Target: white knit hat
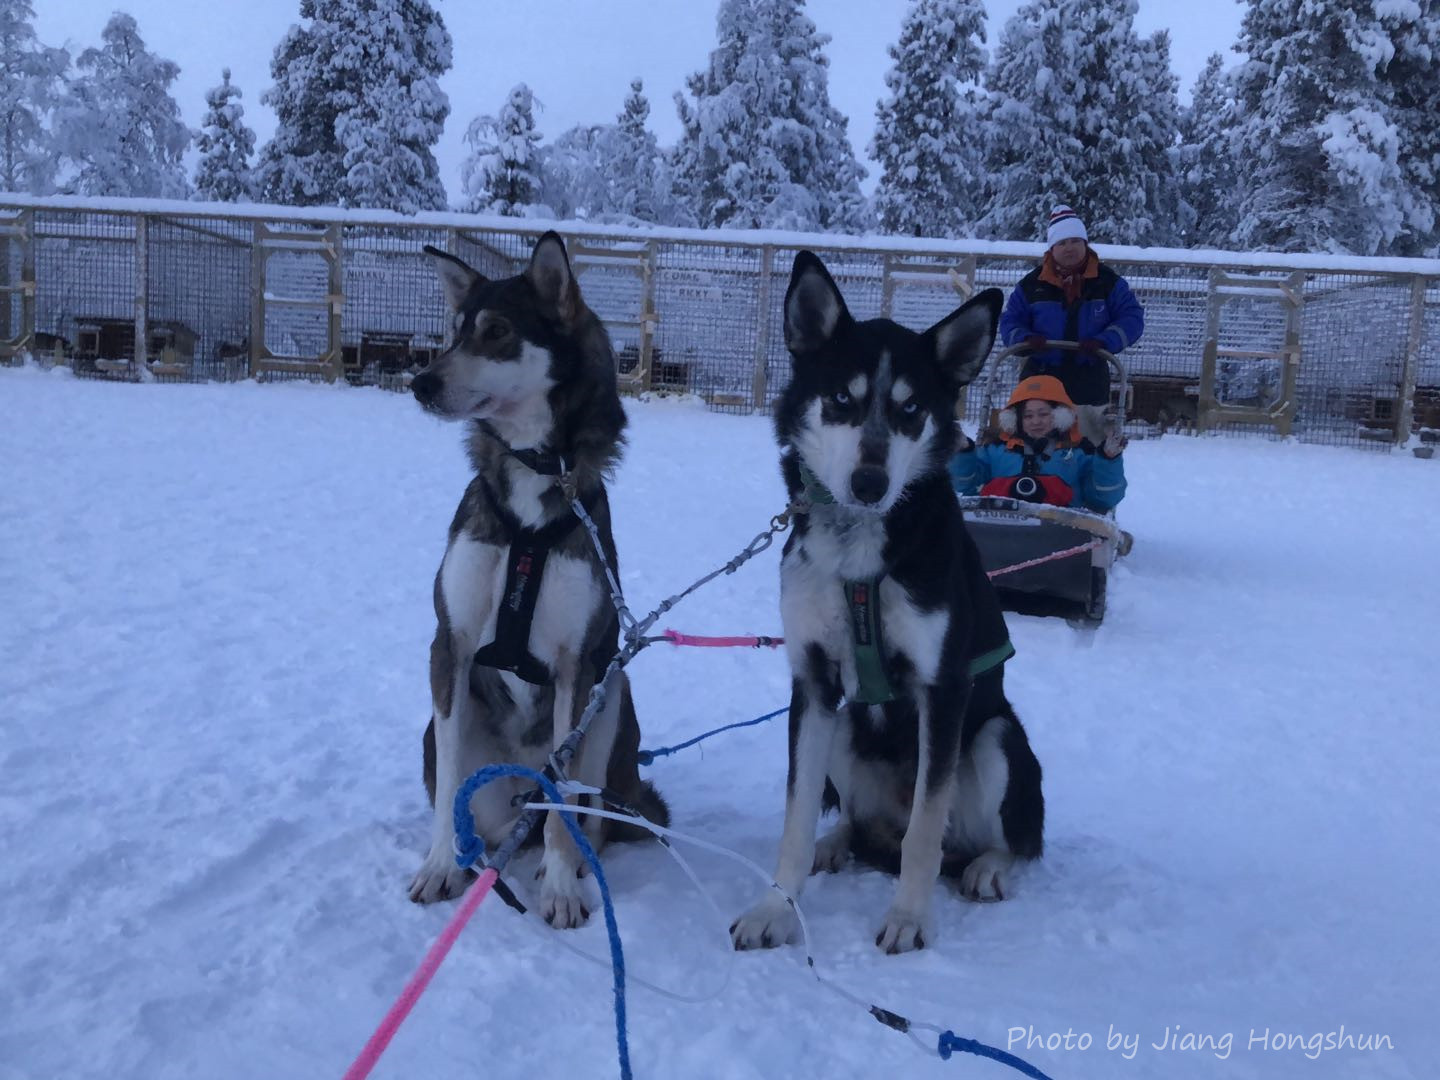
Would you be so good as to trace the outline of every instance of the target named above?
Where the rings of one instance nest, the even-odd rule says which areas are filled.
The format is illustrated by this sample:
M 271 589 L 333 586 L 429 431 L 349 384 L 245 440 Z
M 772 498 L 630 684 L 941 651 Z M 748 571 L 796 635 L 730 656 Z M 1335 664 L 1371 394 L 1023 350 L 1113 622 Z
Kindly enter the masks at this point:
M 1051 214 L 1047 234 L 1047 246 L 1053 246 L 1061 240 L 1076 237 L 1088 241 L 1088 235 L 1084 224 L 1070 207 L 1062 205 L 1054 208 Z

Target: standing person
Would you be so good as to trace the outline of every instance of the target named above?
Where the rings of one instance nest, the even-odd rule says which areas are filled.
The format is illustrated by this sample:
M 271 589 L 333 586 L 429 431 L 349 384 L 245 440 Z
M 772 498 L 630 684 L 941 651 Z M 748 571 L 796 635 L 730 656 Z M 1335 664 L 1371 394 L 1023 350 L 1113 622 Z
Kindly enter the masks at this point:
M 1140 339 L 1144 324 L 1144 310 L 1124 279 L 1103 263 L 1089 247 L 1085 225 L 1070 206 L 1058 206 L 1052 211 L 1047 233 L 1048 248 L 1042 264 L 1025 276 L 1011 293 L 999 324 L 1000 337 L 1007 347 L 1023 343 L 1031 350 L 1021 371 L 1021 378 L 1038 374 L 1056 375 L 1077 407 L 1081 434 L 1098 448 L 1107 438 L 1103 411 L 1110 402 L 1110 366 L 1096 354 L 1103 348 L 1116 355 Z M 1079 350 L 1046 349 L 1046 339 L 1078 342 Z

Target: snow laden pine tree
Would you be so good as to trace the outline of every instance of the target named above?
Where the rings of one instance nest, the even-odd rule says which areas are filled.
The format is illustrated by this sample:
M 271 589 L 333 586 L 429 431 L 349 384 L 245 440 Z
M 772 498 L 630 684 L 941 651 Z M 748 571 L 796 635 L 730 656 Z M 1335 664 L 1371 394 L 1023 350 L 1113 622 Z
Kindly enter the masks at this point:
M 873 215 L 859 185 L 867 174 L 858 161 L 848 135 L 848 118 L 831 103 L 828 90 L 829 60 L 824 50 L 831 36 L 820 32 L 805 12 L 805 0 L 770 0 L 770 15 L 783 75 L 778 111 L 768 128 L 767 141 L 785 162 L 795 185 L 809 190 L 816 201 L 815 226 L 823 231 L 862 232 L 870 226 Z M 795 227 L 789 223 L 776 221 L 777 226 Z
M 1224 247 L 1236 222 L 1235 196 L 1238 174 L 1232 152 L 1232 134 L 1240 120 L 1232 81 L 1223 69 L 1222 55 L 1215 53 L 1210 55 L 1194 86 L 1190 105 L 1181 112 L 1181 190 L 1183 200 L 1190 208 L 1194 221 L 1186 237 L 1188 247 Z
M 408 212 L 444 208 L 445 195 L 433 151 L 450 108 L 437 80 L 451 65 L 452 41 L 437 11 L 425 0 L 300 0 L 302 23 L 292 26 L 276 48 L 270 67 L 275 83 L 260 99 L 276 111 L 277 132 L 262 150 L 257 171 L 261 196 L 267 201 L 298 205 L 368 206 Z
M 609 138 L 604 157 L 609 196 L 609 210 L 618 216 L 648 222 L 656 222 L 668 201 L 668 171 L 654 135 L 647 127 L 651 105 L 644 94 L 642 79 L 636 78 L 630 82 L 630 88 Z
M 1440 125 L 1435 118 L 1440 117 L 1440 0 L 1398 0 L 1386 5 L 1382 19 L 1394 42 L 1396 52 L 1381 77 L 1389 92 L 1390 115 L 1398 134 L 1397 160 L 1403 185 L 1402 212 L 1406 223 L 1404 231 L 1389 245 L 1394 254 L 1440 256 Z
M 613 138 L 613 126 L 580 124 L 568 129 L 548 144 L 535 147 L 538 190 L 532 202 L 562 219 L 600 220 L 609 216 L 611 182 L 603 162 L 606 143 Z
M 970 235 L 983 207 L 983 161 L 979 80 L 986 62 L 984 0 L 914 0 L 903 22 L 899 40 L 887 49 L 894 65 L 884 78 L 890 94 L 879 102 L 870 154 L 882 168 L 874 202 L 881 230 L 889 234 L 952 237 Z
M 274 50 L 269 68 L 275 83 L 261 95 L 261 102 L 273 108 L 278 122 L 274 134 L 261 150 L 255 176 L 259 196 L 266 202 L 293 205 L 315 205 L 338 201 L 343 182 L 342 153 L 334 133 L 340 107 L 337 97 L 339 87 L 332 82 L 325 53 L 332 50 L 333 29 L 327 20 L 338 0 L 301 0 L 300 16 L 308 22 L 292 25 Z
M 693 225 L 684 205 L 675 195 L 671 167 L 647 125 L 650 108 L 640 78 L 632 80 L 621 111 L 613 124 L 575 126 L 540 149 L 541 194 L 538 200 L 560 217 L 580 217 L 591 221 L 636 222 Z
M 1164 243 L 1174 234 L 1173 200 L 1178 199 L 1173 152 L 1178 140 L 1178 105 L 1165 47 L 1154 39 L 1143 43 L 1132 29 L 1137 0 L 1029 0 L 1006 24 L 989 71 L 985 142 L 992 192 L 982 229 L 1001 239 L 1033 239 L 1043 234 L 1050 209 L 1057 204 L 1070 204 L 1082 215 L 1094 239 L 1115 243 Z M 1151 198 L 1161 198 L 1162 206 L 1150 206 Z
M 433 151 L 451 107 L 437 81 L 452 65 L 452 41 L 438 12 L 425 0 L 364 0 L 353 7 L 357 33 L 363 36 L 366 55 L 355 63 L 365 81 L 364 89 L 337 116 L 335 133 L 341 147 L 348 201 L 353 205 L 391 209 L 407 214 L 446 207 L 447 197 Z
M 421 88 L 390 69 L 353 108 L 343 111 L 336 120 L 336 135 L 341 147 L 347 204 L 388 209 L 407 214 L 445 208 L 446 194 L 432 149 L 440 134 L 450 106 L 434 79 Z M 418 105 L 417 98 L 425 98 L 425 106 Z
M 640 79 L 634 80 L 616 124 L 576 125 L 540 149 L 541 192 L 539 201 L 560 217 L 599 221 L 654 220 L 653 173 L 658 151 L 654 138 L 645 127 L 650 107 Z
M 471 152 L 462 165 L 463 209 L 469 212 L 519 217 L 526 214 L 525 208 L 536 204 L 541 188 L 539 143 L 540 136 L 535 127 L 534 111 L 537 104 L 529 87 L 522 82 L 512 89 L 497 116 L 481 115 L 472 120 L 464 138 Z
M 706 69 L 688 76 L 685 83 L 691 100 L 678 90 L 674 98 L 683 130 L 673 155 L 678 186 L 701 227 L 755 227 L 762 212 L 761 182 L 755 171 L 770 161 L 758 162 L 747 156 L 756 147 L 758 118 L 749 106 L 762 98 L 758 88 L 749 88 L 739 79 L 743 60 L 748 64 L 747 49 L 754 26 L 756 0 L 722 0 L 717 13 L 717 47 L 711 51 Z
M 1413 29 L 1423 35 L 1426 10 L 1414 0 L 1356 4 L 1350 0 L 1248 0 L 1237 50 L 1248 58 L 1237 68 L 1237 91 L 1245 117 L 1235 136 L 1235 157 L 1247 163 L 1241 175 L 1240 215 L 1231 240 L 1242 248 L 1290 251 L 1334 251 L 1368 255 L 1390 251 L 1407 236 L 1434 227 L 1429 201 L 1417 198 L 1400 152 L 1404 135 L 1394 110 L 1396 94 L 1385 73 L 1396 57 L 1396 41 Z M 1413 67 L 1422 87 L 1436 78 L 1433 61 Z
M 34 11 L 30 0 L 0 0 L 0 190 L 44 195 L 53 191 L 57 164 L 51 119 L 64 98 L 64 75 L 71 59 L 64 49 L 46 47 L 39 42 L 33 29 Z
M 678 187 L 687 197 L 701 227 L 764 227 L 856 231 L 867 226 L 867 205 L 858 183 L 865 177 L 847 137 L 847 119 L 829 102 L 827 41 L 804 12 L 804 0 L 722 0 L 717 17 L 717 46 L 706 69 L 686 79 L 690 97 L 675 96 L 683 130 L 674 158 Z
M 607 213 L 618 220 L 693 227 L 695 221 L 684 201 L 676 195 L 674 172 L 667 156 L 648 127 L 650 108 L 641 79 L 634 78 L 614 126 L 605 129 L 600 145 L 599 165 L 607 185 Z
M 255 133 L 244 123 L 240 89 L 230 82 L 231 71 L 227 68 L 222 71 L 223 84 L 208 91 L 206 97 L 208 109 L 196 144 L 201 156 L 195 175 L 196 196 L 200 199 L 225 202 L 247 202 L 253 199 L 253 185 L 250 164 L 256 140 Z
M 102 46 L 85 50 L 75 62 L 79 71 L 56 125 L 60 146 L 75 174 L 67 186 L 82 195 L 184 198 L 190 194 L 182 159 L 192 140 L 191 129 L 181 120 L 179 107 L 168 91 L 179 73 L 179 65 L 149 53 L 132 16 L 116 11 L 102 31 Z
M 1171 66 L 1171 42 L 1169 30 L 1161 29 L 1141 41 L 1139 77 L 1133 87 L 1136 105 L 1136 134 L 1134 140 L 1150 158 L 1145 163 L 1150 166 L 1140 173 L 1149 225 L 1145 233 L 1145 244 L 1178 247 L 1193 225 L 1195 212 L 1183 199 L 1181 117 L 1178 95 L 1179 81 Z

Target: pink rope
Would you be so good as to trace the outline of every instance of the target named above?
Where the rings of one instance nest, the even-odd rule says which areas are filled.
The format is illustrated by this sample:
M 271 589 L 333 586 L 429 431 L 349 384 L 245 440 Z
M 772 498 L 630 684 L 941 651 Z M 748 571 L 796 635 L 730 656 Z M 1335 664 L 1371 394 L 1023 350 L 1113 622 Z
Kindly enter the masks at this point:
M 726 647 L 777 647 L 785 643 L 782 637 L 754 636 L 709 637 L 684 634 L 672 629 L 666 629 L 662 636 L 672 644 L 678 646 L 711 647 L 721 648 Z
M 1063 558 L 1068 557 L 1092 550 L 1102 545 L 1103 540 L 1097 539 L 1084 544 L 1080 545 L 1041 557 L 987 572 L 987 577 L 991 578 Z
M 426 954 L 397 999 L 345 1074 L 342 1080 L 362 1080 L 369 1075 L 398 1030 L 422 995 L 469 919 L 490 892 L 499 874 L 491 867 L 485 870 L 470 887 L 451 919 Z

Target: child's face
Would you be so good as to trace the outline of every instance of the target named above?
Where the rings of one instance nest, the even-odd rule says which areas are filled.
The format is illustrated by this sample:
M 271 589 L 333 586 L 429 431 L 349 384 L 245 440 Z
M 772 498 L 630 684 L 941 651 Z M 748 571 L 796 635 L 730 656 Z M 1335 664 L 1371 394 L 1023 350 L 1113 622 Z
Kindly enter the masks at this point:
M 1047 401 L 1031 400 L 1024 403 L 1022 409 L 1021 424 L 1026 435 L 1032 438 L 1041 438 L 1053 431 L 1054 423 L 1053 409 Z

